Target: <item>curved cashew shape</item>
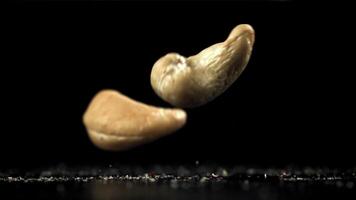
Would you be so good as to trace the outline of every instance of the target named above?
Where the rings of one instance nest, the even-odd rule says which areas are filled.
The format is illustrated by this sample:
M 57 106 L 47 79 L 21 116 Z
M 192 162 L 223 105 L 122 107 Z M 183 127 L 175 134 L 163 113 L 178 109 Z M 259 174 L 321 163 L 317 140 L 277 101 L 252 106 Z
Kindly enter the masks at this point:
M 135 101 L 114 90 L 103 90 L 94 97 L 87 109 L 83 117 L 83 120 L 90 138 L 93 143 L 98 147 L 105 150 L 111 150 L 115 151 L 124 150 L 149 142 L 171 133 L 182 127 L 185 124 L 187 116 L 184 110 L 178 109 L 168 109 L 151 106 Z
M 196 107 L 207 103 L 221 94 L 237 79 L 245 68 L 249 60 L 254 42 L 255 38 L 254 29 L 249 25 L 243 24 L 235 27 L 231 32 L 226 41 L 211 46 L 205 49 L 196 55 L 186 58 L 176 53 L 169 53 L 158 60 L 154 65 L 151 72 L 151 84 L 156 94 L 164 100 L 177 107 Z

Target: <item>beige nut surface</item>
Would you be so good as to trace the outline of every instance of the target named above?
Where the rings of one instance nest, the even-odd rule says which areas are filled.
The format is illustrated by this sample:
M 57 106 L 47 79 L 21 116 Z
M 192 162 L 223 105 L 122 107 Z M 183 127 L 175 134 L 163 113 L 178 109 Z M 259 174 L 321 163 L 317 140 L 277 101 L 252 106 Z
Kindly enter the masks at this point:
M 185 112 L 180 109 L 169 109 L 150 106 L 133 100 L 114 90 L 103 90 L 94 97 L 83 116 L 83 121 L 92 142 L 98 147 L 105 150 L 119 151 L 128 149 L 154 140 L 171 133 L 182 127 L 185 123 L 187 117 Z
M 243 24 L 237 26 L 233 29 L 228 37 L 224 42 L 213 45 L 205 49 L 196 55 L 187 58 L 176 53 L 169 53 L 158 60 L 154 65 L 151 72 L 151 84 L 156 94 L 169 103 L 178 107 L 195 107 L 203 105 L 212 100 L 224 92 L 240 75 L 245 68 L 249 60 L 252 50 L 255 38 L 254 29 L 249 25 Z

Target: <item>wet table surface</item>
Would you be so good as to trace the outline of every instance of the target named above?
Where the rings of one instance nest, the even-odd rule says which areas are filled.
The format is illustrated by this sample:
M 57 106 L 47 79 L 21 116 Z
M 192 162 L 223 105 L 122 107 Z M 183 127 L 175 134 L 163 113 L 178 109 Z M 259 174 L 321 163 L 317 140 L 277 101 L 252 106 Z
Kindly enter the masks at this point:
M 178 165 L 154 165 L 145 167 L 125 165 L 91 166 L 70 166 L 62 165 L 30 170 L 4 169 L 0 170 L 0 195 L 6 199 L 137 199 L 267 199 L 356 199 L 356 168 L 330 168 L 326 167 L 316 168 L 309 167 L 263 168 L 237 166 L 201 165 L 197 164 L 188 166 Z

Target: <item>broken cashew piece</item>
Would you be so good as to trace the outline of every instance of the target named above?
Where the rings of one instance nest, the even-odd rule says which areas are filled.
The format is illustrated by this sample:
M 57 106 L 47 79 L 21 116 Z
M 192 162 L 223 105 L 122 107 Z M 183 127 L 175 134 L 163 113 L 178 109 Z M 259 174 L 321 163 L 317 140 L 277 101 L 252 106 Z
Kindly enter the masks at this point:
M 178 107 L 195 107 L 203 105 L 214 99 L 225 91 L 240 75 L 245 68 L 249 60 L 252 50 L 255 38 L 254 29 L 249 25 L 243 24 L 235 27 L 231 32 L 226 41 L 211 46 L 205 49 L 196 55 L 187 58 L 176 53 L 169 53 L 158 60 L 154 65 L 151 72 L 151 84 L 156 94 L 169 103 Z
M 184 110 L 178 109 L 168 109 L 151 106 L 133 100 L 114 90 L 103 90 L 94 97 L 87 109 L 83 117 L 83 121 L 87 130 L 89 137 L 94 144 L 98 147 L 105 150 L 119 151 L 129 149 L 142 144 L 150 142 L 175 131 L 180 128 L 185 124 L 187 116 Z

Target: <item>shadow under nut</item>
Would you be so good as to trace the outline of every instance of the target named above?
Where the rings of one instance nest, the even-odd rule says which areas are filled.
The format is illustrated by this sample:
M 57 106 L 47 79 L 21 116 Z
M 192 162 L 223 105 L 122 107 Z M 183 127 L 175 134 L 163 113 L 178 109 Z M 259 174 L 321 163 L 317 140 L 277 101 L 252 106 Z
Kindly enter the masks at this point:
M 88 133 L 90 140 L 98 147 L 105 150 L 117 151 L 130 149 L 139 145 L 147 143 L 174 132 L 186 124 L 186 113 L 180 109 L 169 109 L 156 107 L 144 104 L 131 99 L 116 91 L 112 90 L 103 90 L 94 97 L 83 116 L 83 121 Z
M 211 101 L 224 92 L 238 78 L 245 68 L 251 55 L 255 38 L 255 34 L 253 28 L 249 25 L 243 24 L 235 27 L 224 42 L 215 44 L 203 50 L 196 55 L 187 58 L 176 53 L 169 53 L 158 60 L 154 65 L 151 72 L 151 84 L 156 94 L 164 100 L 172 105 L 185 108 L 201 106 Z

